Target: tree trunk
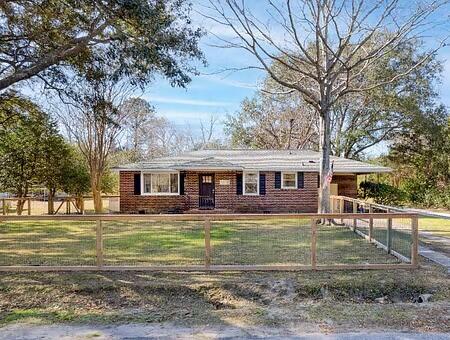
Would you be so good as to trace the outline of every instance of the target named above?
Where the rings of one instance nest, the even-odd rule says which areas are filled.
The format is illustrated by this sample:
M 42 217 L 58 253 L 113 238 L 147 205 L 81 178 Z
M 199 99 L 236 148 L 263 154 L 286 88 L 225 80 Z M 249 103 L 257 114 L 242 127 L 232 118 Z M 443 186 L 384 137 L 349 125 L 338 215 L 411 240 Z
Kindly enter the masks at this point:
M 320 160 L 320 172 L 319 174 L 320 178 L 319 199 L 318 209 L 318 213 L 330 213 L 330 186 L 326 182 L 326 178 L 328 173 L 330 169 L 330 121 L 328 113 L 321 113 L 319 117 L 319 150 L 321 155 Z
M 92 181 L 92 196 L 94 200 L 94 207 L 95 213 L 100 214 L 102 213 L 103 209 L 102 193 L 101 188 L 101 184 L 100 180 L 101 176 L 97 176 L 93 175 L 94 179 Z
M 23 209 L 25 204 L 25 200 L 19 199 L 17 202 L 17 210 L 16 208 L 17 215 L 22 215 Z M 21 198 L 23 197 L 18 197 Z
M 54 213 L 54 206 L 55 190 L 51 189 L 49 189 L 48 196 L 48 215 L 53 215 Z

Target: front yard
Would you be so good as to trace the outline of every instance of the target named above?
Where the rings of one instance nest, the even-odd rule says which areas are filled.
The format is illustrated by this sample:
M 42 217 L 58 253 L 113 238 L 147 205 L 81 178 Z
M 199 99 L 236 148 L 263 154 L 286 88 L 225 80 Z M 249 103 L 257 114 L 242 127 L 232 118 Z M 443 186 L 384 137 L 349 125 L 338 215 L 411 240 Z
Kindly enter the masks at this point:
M 420 270 L 337 271 L 312 272 L 206 273 L 91 272 L 87 273 L 2 273 L 0 277 L 0 325 L 18 322 L 47 323 L 157 323 L 177 325 L 208 325 L 250 327 L 286 327 L 300 325 L 319 327 L 322 331 L 339 331 L 363 329 L 403 329 L 423 331 L 450 331 L 450 286 L 447 273 L 442 269 L 423 260 Z M 300 219 L 268 220 L 261 221 L 243 221 L 213 222 L 211 228 L 212 256 L 213 264 L 308 264 L 310 260 L 310 221 Z M 168 264 L 187 265 L 204 263 L 204 231 L 201 222 L 104 222 L 105 265 L 159 265 Z M 95 264 L 95 222 L 54 222 L 29 222 L 0 223 L 0 265 L 60 265 Z M 318 232 L 318 262 L 323 264 L 338 263 L 394 263 L 398 260 L 364 240 L 346 227 L 336 226 L 320 226 Z M 433 294 L 431 303 L 420 304 L 413 302 L 423 293 Z M 399 231 L 397 242 L 408 242 L 408 234 Z
M 311 230 L 309 219 L 268 219 L 266 220 L 225 221 L 212 223 L 211 230 L 212 264 L 223 265 L 231 264 L 248 265 L 274 265 L 281 264 L 304 265 L 310 264 Z M 203 222 L 169 222 L 130 221 L 126 222 L 104 222 L 104 265 L 201 265 L 205 263 L 205 248 Z M 0 224 L 0 265 L 95 265 L 96 236 L 95 222 L 77 221 L 20 221 Z M 396 258 L 366 241 L 344 226 L 318 226 L 317 257 L 318 264 L 360 264 L 399 263 Z M 406 234 L 394 239 L 406 246 L 405 255 L 409 256 L 410 236 Z

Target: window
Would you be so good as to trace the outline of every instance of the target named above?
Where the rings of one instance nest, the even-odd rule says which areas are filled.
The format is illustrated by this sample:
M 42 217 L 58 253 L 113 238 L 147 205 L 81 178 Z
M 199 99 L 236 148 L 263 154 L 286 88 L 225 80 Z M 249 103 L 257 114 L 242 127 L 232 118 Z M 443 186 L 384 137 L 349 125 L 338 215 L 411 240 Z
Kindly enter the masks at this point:
M 258 173 L 256 172 L 247 172 L 245 173 L 244 174 L 244 195 L 258 195 L 259 189 Z
M 143 194 L 158 195 L 171 194 L 169 195 L 179 194 L 179 173 L 143 173 Z
M 296 189 L 297 187 L 297 173 L 295 172 L 283 172 L 282 175 L 282 189 Z
M 212 176 L 210 175 L 203 175 L 202 178 L 202 183 L 212 183 Z

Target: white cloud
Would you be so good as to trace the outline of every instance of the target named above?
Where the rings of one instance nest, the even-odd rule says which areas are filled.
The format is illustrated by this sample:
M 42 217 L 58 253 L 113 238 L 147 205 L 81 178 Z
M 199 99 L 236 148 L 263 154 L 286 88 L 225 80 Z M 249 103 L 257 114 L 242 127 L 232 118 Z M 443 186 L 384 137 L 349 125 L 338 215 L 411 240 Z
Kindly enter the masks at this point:
M 240 88 L 252 89 L 254 90 L 258 89 L 258 88 L 257 84 L 246 83 L 244 82 L 239 81 L 224 77 L 220 77 L 216 75 L 205 75 L 201 77 L 203 77 L 208 80 L 212 81 L 229 86 Z
M 197 106 L 223 107 L 232 105 L 234 104 L 230 102 L 218 101 L 205 100 L 189 99 L 183 99 L 163 96 L 153 95 L 144 95 L 145 98 L 152 103 L 158 103 L 179 104 Z
M 205 120 L 211 116 L 215 116 L 219 114 L 217 112 L 209 111 L 192 111 L 182 110 L 170 109 L 168 110 L 162 109 L 157 110 L 159 116 L 165 117 L 170 120 L 179 121 L 177 122 L 184 121 L 188 122 L 190 121 L 194 121 Z

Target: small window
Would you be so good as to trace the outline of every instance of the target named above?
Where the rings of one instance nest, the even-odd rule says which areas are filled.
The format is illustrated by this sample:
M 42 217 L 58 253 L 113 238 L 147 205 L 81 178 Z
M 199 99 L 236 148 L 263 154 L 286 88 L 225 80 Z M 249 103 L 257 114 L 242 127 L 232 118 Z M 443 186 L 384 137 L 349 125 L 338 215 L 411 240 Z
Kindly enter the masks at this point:
M 244 174 L 244 195 L 258 195 L 259 187 L 258 173 L 256 172 L 247 172 L 245 173 Z
M 297 173 L 295 172 L 285 172 L 283 173 L 282 174 L 282 189 L 296 189 L 297 187 Z
M 151 194 L 155 195 L 164 194 L 179 194 L 179 177 L 178 173 L 148 173 L 143 175 L 143 194 Z
M 202 178 L 202 183 L 212 183 L 212 176 L 210 175 L 203 175 Z

